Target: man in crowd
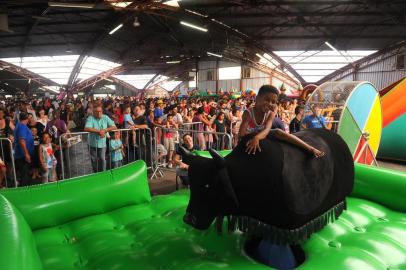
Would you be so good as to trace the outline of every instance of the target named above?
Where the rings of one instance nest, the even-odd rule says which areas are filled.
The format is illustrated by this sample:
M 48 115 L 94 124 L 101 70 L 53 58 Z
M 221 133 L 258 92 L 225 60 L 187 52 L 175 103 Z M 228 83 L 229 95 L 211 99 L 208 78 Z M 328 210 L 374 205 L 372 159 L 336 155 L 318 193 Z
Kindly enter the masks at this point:
M 187 186 L 189 185 L 188 172 L 188 165 L 182 162 L 180 158 L 179 148 L 173 160 L 174 164 L 177 166 L 176 173 L 179 177 L 181 180 L 183 185 Z M 199 150 L 199 148 L 193 144 L 193 138 L 188 134 L 184 134 L 182 138 L 183 142 L 182 146 L 186 149 L 191 152 L 195 150 Z
M 31 169 L 31 159 L 34 149 L 34 139 L 32 134 L 30 130 L 27 126 L 28 122 L 28 114 L 25 112 L 21 112 L 19 115 L 19 121 L 14 130 L 14 155 L 16 168 L 18 168 L 20 182 L 20 186 L 25 186 L 31 184 L 30 167 Z
M 312 114 L 307 116 L 303 119 L 302 123 L 305 128 L 325 128 L 326 126 L 326 121 L 324 117 L 322 116 L 321 115 L 321 108 L 316 104 L 310 109 L 312 110 Z
M 299 132 L 301 128 L 301 122 L 303 117 L 304 109 L 302 106 L 296 106 L 295 111 L 295 116 L 292 120 L 289 125 L 289 131 L 291 134 L 294 133 Z
M 106 170 L 106 138 L 109 132 L 116 129 L 116 127 L 112 119 L 110 119 L 107 115 L 103 115 L 103 109 L 101 105 L 97 105 L 94 110 L 94 114 L 91 116 L 89 116 L 86 122 L 84 131 L 89 132 L 89 137 L 90 153 L 92 165 L 93 172 L 98 172 Z

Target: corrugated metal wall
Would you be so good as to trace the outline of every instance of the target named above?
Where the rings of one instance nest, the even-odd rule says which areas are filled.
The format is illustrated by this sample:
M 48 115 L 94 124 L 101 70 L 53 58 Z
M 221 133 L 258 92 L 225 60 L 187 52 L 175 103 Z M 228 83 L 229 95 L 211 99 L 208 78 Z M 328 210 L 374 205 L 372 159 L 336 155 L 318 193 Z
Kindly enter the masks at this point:
M 405 77 L 406 77 L 406 70 L 396 70 L 396 59 L 398 54 L 406 53 L 406 46 L 395 51 L 388 52 L 382 55 L 368 61 L 360 65 L 359 70 L 355 73 L 353 73 L 353 70 L 348 70 L 337 76 L 332 80 L 345 81 L 368 81 L 375 85 L 378 90 L 382 89 L 391 84 Z
M 276 87 L 280 87 L 283 81 L 274 77 L 271 79 L 271 75 L 251 67 L 251 74 L 250 78 L 226 80 L 218 80 L 218 88 L 227 91 L 234 89 L 238 91 L 251 89 L 256 91 L 263 85 L 273 83 Z M 216 84 L 215 77 L 217 76 L 216 67 L 216 61 L 201 61 L 198 65 L 198 88 L 202 91 L 210 90 L 215 92 L 216 88 Z M 230 67 L 237 66 L 240 64 L 236 63 L 223 61 L 219 61 L 218 65 L 219 68 L 226 67 Z M 207 80 L 207 72 L 209 72 L 212 71 L 214 76 L 213 80 Z M 285 84 L 285 87 L 289 90 L 291 87 Z

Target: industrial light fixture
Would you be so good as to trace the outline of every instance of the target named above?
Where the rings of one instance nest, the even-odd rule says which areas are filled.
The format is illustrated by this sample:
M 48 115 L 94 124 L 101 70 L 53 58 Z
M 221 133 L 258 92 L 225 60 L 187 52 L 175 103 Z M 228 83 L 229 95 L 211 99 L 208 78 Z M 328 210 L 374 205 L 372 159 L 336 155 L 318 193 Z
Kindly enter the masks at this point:
M 48 6 L 53 7 L 73 8 L 81 8 L 90 9 L 95 7 L 95 4 L 86 3 L 82 3 L 66 2 L 54 2 L 50 1 L 49 3 L 48 1 Z
M 113 34 L 123 26 L 122 22 L 121 24 L 120 24 L 110 31 L 109 34 L 112 35 Z
M 207 55 L 213 56 L 217 57 L 222 58 L 222 55 L 210 52 L 207 52 Z
M 111 3 L 109 4 L 115 7 L 124 8 L 131 4 L 133 2 L 131 1 L 127 1 L 125 2 L 121 2 Z
M 179 3 L 177 3 L 181 0 L 170 0 L 168 1 L 164 1 L 163 4 L 169 6 L 175 7 L 179 7 Z
M 327 41 L 325 41 L 325 44 L 334 51 L 336 52 L 343 57 L 349 62 L 353 62 L 351 60 L 347 58 L 344 54 L 339 51 L 332 45 Z
M 178 61 L 168 61 L 165 63 L 170 64 L 177 64 L 181 62 L 182 61 L 176 60 Z
M 207 32 L 208 30 L 208 29 L 198 26 L 195 25 L 187 22 L 181 21 L 180 24 L 181 24 L 188 27 L 204 32 Z

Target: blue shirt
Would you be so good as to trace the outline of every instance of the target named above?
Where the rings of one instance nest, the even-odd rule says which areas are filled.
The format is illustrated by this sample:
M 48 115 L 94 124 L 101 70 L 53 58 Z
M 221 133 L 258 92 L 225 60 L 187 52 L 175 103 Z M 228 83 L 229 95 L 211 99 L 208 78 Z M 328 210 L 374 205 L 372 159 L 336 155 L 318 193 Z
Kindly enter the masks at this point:
M 273 121 L 271 129 L 278 129 L 285 130 L 285 125 L 283 121 L 278 117 L 275 117 Z
M 121 140 L 112 139 L 111 141 L 110 139 L 110 146 L 111 156 L 111 160 L 114 162 L 123 160 L 122 152 L 121 148 L 122 144 Z
M 89 116 L 86 121 L 85 128 L 93 128 L 97 130 L 101 130 L 106 129 L 109 127 L 115 126 L 114 122 L 106 115 L 101 115 L 103 116 L 99 119 L 98 119 L 93 116 Z M 106 138 L 107 134 L 102 138 L 101 139 L 100 135 L 92 132 L 89 135 L 89 145 L 92 147 L 101 148 L 105 148 L 106 146 Z
M 325 118 L 321 116 L 317 117 L 312 114 L 312 115 L 307 116 L 303 119 L 302 124 L 307 128 L 322 128 L 326 125 L 325 120 Z
M 130 114 L 124 114 L 124 126 L 125 128 L 129 128 L 129 124 L 134 125 L 134 123 Z
M 159 108 L 155 108 L 154 112 L 154 116 L 155 118 L 162 117 L 163 115 L 163 110 Z
M 30 155 L 32 155 L 34 151 L 34 139 L 32 135 L 31 131 L 26 125 L 19 122 L 15 128 L 14 131 L 14 148 L 15 154 L 14 154 L 16 159 L 24 158 L 25 156 L 23 151 L 19 143 L 19 139 L 24 139 L 26 144 L 27 149 Z

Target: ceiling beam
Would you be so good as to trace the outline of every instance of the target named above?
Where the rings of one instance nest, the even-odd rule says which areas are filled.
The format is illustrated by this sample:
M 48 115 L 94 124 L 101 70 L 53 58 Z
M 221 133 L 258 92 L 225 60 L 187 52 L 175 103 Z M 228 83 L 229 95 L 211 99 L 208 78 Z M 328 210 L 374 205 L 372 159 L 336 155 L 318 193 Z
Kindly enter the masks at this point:
M 117 84 L 118 84 L 127 89 L 135 93 L 138 93 L 143 90 L 137 88 L 134 86 L 122 80 L 112 76 L 111 76 L 107 78 Z
M 35 36 L 57 35 L 68 35 L 85 34 L 94 33 L 94 30 L 89 30 L 83 31 L 83 30 L 81 31 L 65 31 L 47 32 L 40 32 L 32 33 L 31 32 L 30 37 Z M 26 34 L 0 34 L 0 37 L 4 38 L 13 37 L 17 37 L 26 36 Z
M 245 28 L 256 28 L 273 27 L 271 28 L 282 27 L 292 28 L 301 27 L 303 28 L 308 27 L 346 27 L 344 28 L 353 27 L 390 27 L 397 26 L 406 25 L 406 22 L 400 23 L 379 23 L 372 22 L 368 23 L 269 23 L 245 24 L 241 23 L 237 24 L 232 24 L 230 25 L 234 27 Z
M 319 6 L 328 5 L 358 5 L 363 4 L 363 1 L 357 0 L 339 0 L 341 1 L 333 0 L 326 0 L 294 1 L 286 0 L 282 1 L 275 0 L 277 1 L 255 1 L 256 6 L 304 6 L 315 5 Z M 197 1 L 196 4 L 182 5 L 182 1 L 180 6 L 186 6 L 189 8 L 213 8 L 228 7 L 226 8 L 235 7 L 250 7 L 254 6 L 254 4 L 250 4 L 242 1 L 239 3 L 235 1 L 229 1 L 231 2 L 211 3 L 203 3 L 199 5 Z M 388 4 L 388 1 L 380 1 L 374 0 L 376 1 L 369 1 L 371 5 L 384 5 Z M 405 5 L 406 3 L 401 1 L 393 1 L 389 3 L 398 4 L 402 4 Z
M 65 42 L 48 42 L 46 43 L 36 43 L 30 44 L 30 47 L 38 47 L 45 46 L 43 47 L 50 46 L 66 46 L 67 43 Z M 0 49 L 19 48 L 21 48 L 21 44 L 9 44 L 5 45 L 0 45 Z M 78 45 L 89 44 L 93 39 L 90 40 L 78 42 L 69 42 L 70 45 Z
M 323 35 L 287 35 L 281 36 L 275 35 L 273 36 L 262 36 L 257 38 L 260 40 L 298 40 L 303 39 L 307 40 L 318 39 L 331 39 L 331 36 Z M 406 37 L 406 33 L 402 35 L 396 34 L 398 35 L 346 35 L 340 36 L 341 35 L 334 36 L 335 40 L 346 39 L 400 39 L 405 39 Z
M 38 19 L 35 19 L 33 23 L 28 30 L 26 34 L 21 48 L 21 52 L 20 56 L 22 59 L 25 55 L 26 49 L 30 42 L 30 38 L 31 36 L 35 31 L 35 29 L 40 22 L 42 22 Z M 46 15 L 50 8 L 48 7 L 39 15 L 42 16 Z
M 272 18 L 300 17 L 326 17 L 330 16 L 341 17 L 368 17 L 372 16 L 381 17 L 383 13 L 375 11 L 369 11 L 327 11 L 315 12 L 295 11 L 279 12 L 272 14 Z M 264 12 L 250 13 L 244 13 L 238 12 L 240 13 L 231 13 L 215 14 L 211 15 L 212 18 L 219 19 L 233 19 L 250 18 L 254 18 L 258 19 L 263 18 L 268 18 L 270 17 L 269 13 Z M 399 14 L 396 12 L 386 12 L 390 15 L 396 16 Z
M 321 84 L 328 81 L 333 80 L 339 80 L 340 75 L 345 73 L 345 75 L 353 74 L 355 72 L 354 67 L 357 67 L 357 69 L 362 69 L 366 67 L 362 65 L 368 64 L 366 65 L 371 65 L 370 61 L 372 61 L 372 64 L 381 61 L 380 57 L 392 51 L 395 51 L 401 48 L 406 46 L 406 41 L 402 41 L 387 47 L 379 51 L 349 64 L 335 71 L 319 80 L 316 84 L 320 85 Z M 347 72 L 349 71 L 352 70 L 352 72 L 348 73 Z
M 7 71 L 15 74 L 37 83 L 41 86 L 59 86 L 59 84 L 55 82 L 36 73 L 30 71 L 26 69 L 7 62 L 5 61 L 0 60 L 0 69 L 3 71 Z

